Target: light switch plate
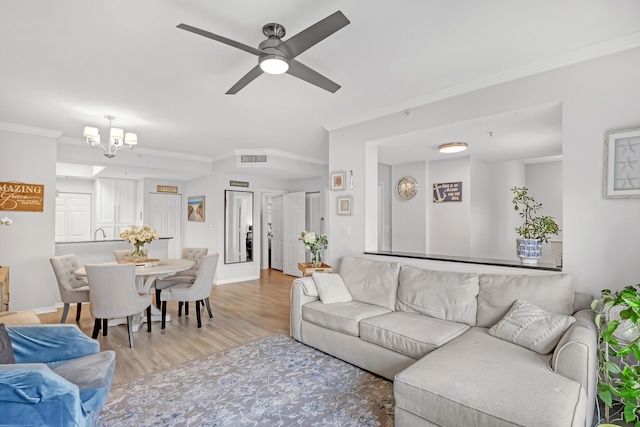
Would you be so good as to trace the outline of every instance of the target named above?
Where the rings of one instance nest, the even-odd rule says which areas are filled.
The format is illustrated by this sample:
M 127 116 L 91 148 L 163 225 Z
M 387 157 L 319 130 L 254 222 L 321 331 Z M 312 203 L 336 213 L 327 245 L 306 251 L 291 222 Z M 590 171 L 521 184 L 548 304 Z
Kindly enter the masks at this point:
M 350 236 L 350 226 L 343 226 L 342 229 L 342 235 L 348 236 L 349 234 Z

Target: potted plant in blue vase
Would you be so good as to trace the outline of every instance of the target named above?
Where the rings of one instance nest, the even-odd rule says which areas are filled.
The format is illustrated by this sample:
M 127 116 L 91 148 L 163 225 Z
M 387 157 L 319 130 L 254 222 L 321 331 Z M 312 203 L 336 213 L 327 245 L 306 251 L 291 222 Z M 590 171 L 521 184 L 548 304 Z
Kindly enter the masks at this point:
M 520 216 L 524 219 L 523 225 L 514 229 L 520 237 L 517 241 L 517 253 L 523 264 L 537 264 L 537 260 L 541 257 L 541 246 L 542 242 L 548 242 L 549 237 L 559 234 L 559 227 L 552 216 L 535 216 L 542 208 L 542 204 L 535 201 L 533 197 L 529 195 L 527 187 L 515 187 L 510 190 L 514 192 L 513 203 L 515 211 L 519 212 Z

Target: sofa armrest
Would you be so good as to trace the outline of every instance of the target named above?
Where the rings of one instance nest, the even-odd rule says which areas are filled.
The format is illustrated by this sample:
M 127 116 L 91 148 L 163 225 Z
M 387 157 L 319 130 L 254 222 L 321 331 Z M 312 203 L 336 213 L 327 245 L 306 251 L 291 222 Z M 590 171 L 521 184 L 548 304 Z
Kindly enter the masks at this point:
M 32 364 L 6 364 L 0 365 L 0 413 L 1 411 L 0 423 L 4 425 L 69 425 L 70 420 L 81 420 L 84 416 L 78 387 L 55 373 L 43 363 L 34 363 Z
M 590 410 L 592 410 L 597 388 L 597 352 L 598 338 L 597 327 L 595 323 L 595 312 L 591 309 L 578 311 L 572 315 L 577 319 L 561 338 L 553 354 L 551 361 L 551 367 L 556 373 L 581 384 L 587 395 Z
M 99 352 L 99 342 L 88 337 L 75 325 L 8 325 L 7 329 L 17 363 L 47 363 L 80 357 Z
M 290 297 L 290 335 L 296 340 L 301 341 L 302 306 L 308 303 L 319 300 L 315 283 L 311 277 L 304 277 L 293 280 Z

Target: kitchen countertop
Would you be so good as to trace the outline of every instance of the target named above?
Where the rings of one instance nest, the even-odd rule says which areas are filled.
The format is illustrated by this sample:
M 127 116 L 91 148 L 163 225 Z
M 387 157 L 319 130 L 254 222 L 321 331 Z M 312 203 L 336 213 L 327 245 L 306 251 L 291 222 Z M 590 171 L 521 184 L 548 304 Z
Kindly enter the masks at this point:
M 101 239 L 99 240 L 75 241 L 55 242 L 57 244 L 69 244 L 88 243 L 92 243 L 119 242 L 123 242 L 126 240 L 122 239 Z M 172 237 L 160 237 L 159 240 L 172 239 L 174 238 Z

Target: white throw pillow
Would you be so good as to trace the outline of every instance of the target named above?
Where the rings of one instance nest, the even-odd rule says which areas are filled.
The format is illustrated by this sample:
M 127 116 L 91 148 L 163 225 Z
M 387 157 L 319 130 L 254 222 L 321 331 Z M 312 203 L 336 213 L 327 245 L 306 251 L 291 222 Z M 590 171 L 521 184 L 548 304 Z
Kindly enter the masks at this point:
M 342 302 L 347 302 L 352 300 L 352 297 L 339 274 L 327 273 L 313 273 L 312 277 L 316 285 L 319 297 L 322 303 L 327 304 Z
M 516 300 L 507 314 L 495 325 L 488 330 L 489 334 L 529 349 L 541 354 L 548 354 L 553 350 L 566 330 L 575 322 L 575 317 L 559 314 L 549 313 L 534 305 L 521 300 Z

